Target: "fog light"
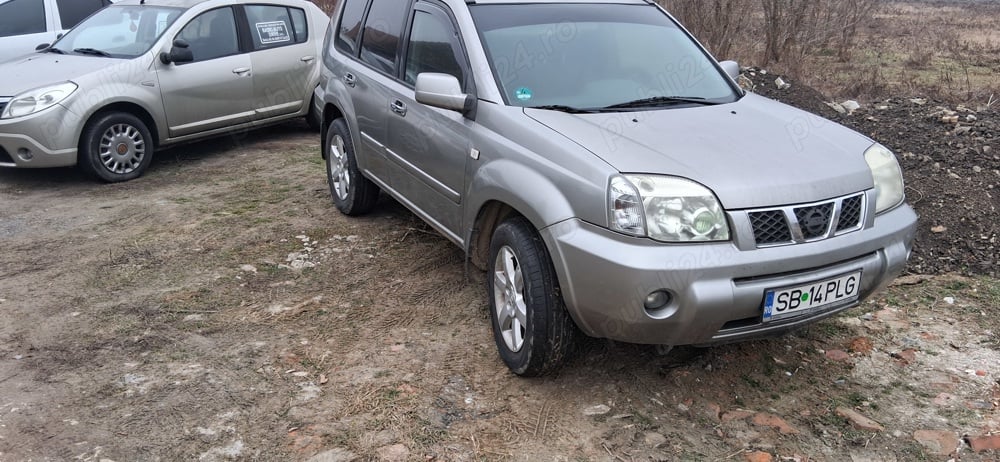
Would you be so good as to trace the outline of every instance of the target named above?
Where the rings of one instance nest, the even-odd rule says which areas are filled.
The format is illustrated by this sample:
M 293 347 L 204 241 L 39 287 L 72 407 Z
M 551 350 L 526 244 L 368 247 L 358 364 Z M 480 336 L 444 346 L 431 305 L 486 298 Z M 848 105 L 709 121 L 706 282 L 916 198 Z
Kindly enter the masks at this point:
M 671 302 L 671 295 L 665 291 L 661 290 L 649 294 L 644 301 L 644 306 L 646 310 L 653 311 L 663 309 Z
M 18 157 L 25 161 L 29 161 L 33 159 L 33 154 L 29 149 L 23 148 L 19 148 L 17 152 Z

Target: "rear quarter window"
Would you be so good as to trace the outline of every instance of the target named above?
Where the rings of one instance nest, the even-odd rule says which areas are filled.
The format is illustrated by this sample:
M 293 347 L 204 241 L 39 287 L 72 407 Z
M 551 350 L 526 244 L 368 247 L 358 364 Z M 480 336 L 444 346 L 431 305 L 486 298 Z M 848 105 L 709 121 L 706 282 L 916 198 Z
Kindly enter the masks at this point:
M 358 56 L 358 45 L 361 34 L 362 22 L 369 0 L 343 0 L 346 2 L 343 8 L 335 41 L 335 47 L 347 55 Z

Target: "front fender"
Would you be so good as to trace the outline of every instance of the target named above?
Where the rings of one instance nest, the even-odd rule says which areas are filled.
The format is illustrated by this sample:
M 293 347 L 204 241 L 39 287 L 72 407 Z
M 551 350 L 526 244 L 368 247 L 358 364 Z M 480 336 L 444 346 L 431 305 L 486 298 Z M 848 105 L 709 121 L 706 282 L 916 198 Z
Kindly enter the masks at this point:
M 475 222 L 480 211 L 488 202 L 495 201 L 507 205 L 529 220 L 538 230 L 573 217 L 574 213 L 572 205 L 561 189 L 552 180 L 539 172 L 513 160 L 505 159 L 496 159 L 479 168 L 470 182 L 468 188 L 469 194 L 465 210 L 464 223 L 471 224 Z M 473 226 L 467 226 L 471 236 Z

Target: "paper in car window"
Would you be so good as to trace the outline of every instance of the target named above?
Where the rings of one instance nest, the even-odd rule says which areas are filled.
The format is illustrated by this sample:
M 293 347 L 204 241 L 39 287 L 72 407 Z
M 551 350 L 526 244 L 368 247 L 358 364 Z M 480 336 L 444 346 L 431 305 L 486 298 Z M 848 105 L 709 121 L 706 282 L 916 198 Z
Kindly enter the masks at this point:
M 291 41 L 291 38 L 287 24 L 283 21 L 273 21 L 269 22 L 263 22 L 255 24 L 260 40 L 261 44 L 267 45 Z

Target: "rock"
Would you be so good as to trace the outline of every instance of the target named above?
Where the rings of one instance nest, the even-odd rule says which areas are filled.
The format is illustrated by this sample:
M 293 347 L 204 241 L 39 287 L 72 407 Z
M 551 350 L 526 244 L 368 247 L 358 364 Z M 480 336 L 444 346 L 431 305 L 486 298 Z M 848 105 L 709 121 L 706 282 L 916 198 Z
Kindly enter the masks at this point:
M 911 103 L 918 105 L 925 105 L 927 102 L 927 100 L 923 98 L 915 98 L 910 100 Z
M 976 452 L 981 452 L 989 450 L 995 450 L 1000 449 L 1000 434 L 992 435 L 976 437 L 967 437 L 966 440 L 972 449 Z
M 907 349 L 895 354 L 891 355 L 904 365 L 908 365 L 916 362 L 916 351 L 912 349 Z
M 841 106 L 846 110 L 848 114 L 852 114 L 856 111 L 862 107 L 857 101 L 851 100 L 841 102 Z
M 983 146 L 982 150 L 984 154 L 987 154 L 991 152 L 992 151 L 992 147 L 988 145 L 984 146 Z
M 646 432 L 643 437 L 645 444 L 652 448 L 656 448 L 667 443 L 667 438 L 661 434 L 654 432 Z
M 240 270 L 244 272 L 257 274 L 258 270 L 254 265 L 246 264 L 245 264 L 240 266 Z
M 849 422 L 854 428 L 865 431 L 878 432 L 882 432 L 886 430 L 882 425 L 850 408 L 840 407 L 835 410 L 837 415 L 848 420 Z
M 961 176 L 953 172 L 948 172 L 948 176 L 953 179 L 957 180 L 961 180 L 962 179 Z
M 943 300 L 946 304 L 950 305 L 954 305 L 956 301 L 954 297 L 949 297 L 951 296 L 947 297 L 944 297 Z
M 825 104 L 840 114 L 847 114 L 847 110 L 840 104 L 832 102 L 827 102 L 823 104 Z
M 976 173 L 981 173 L 983 170 L 983 168 L 979 166 L 973 166 L 973 172 Z
M 955 395 L 947 393 L 939 393 L 932 401 L 935 405 L 943 407 L 949 407 L 954 406 L 958 399 Z
M 410 452 L 406 446 L 402 444 L 395 444 L 393 445 L 380 447 L 376 451 L 379 460 L 387 462 L 404 462 L 409 460 Z
M 707 403 L 704 408 L 704 413 L 707 417 L 716 422 L 721 420 L 721 416 L 722 412 L 721 410 L 721 406 L 716 403 Z
M 739 420 L 744 420 L 754 415 L 754 412 L 743 410 L 734 410 L 732 411 L 728 411 L 722 414 L 721 417 L 722 422 L 726 423 Z
M 978 120 L 978 119 L 975 115 L 971 114 L 970 114 L 966 116 L 966 121 L 969 122 L 974 122 Z
M 358 460 L 358 456 L 346 449 L 340 448 L 335 448 L 315 455 L 312 457 L 306 460 L 306 462 L 353 462 Z
M 867 355 L 871 353 L 874 348 L 874 344 L 870 338 L 864 337 L 858 337 L 850 341 L 848 348 L 851 352 L 863 355 Z
M 825 357 L 830 360 L 838 362 L 845 362 L 851 360 L 851 356 L 846 352 L 842 350 L 830 350 L 825 353 Z
M 744 453 L 746 462 L 772 462 L 774 459 L 773 455 L 769 453 L 760 451 L 756 451 L 752 452 Z
M 597 416 L 604 415 L 610 412 L 612 410 L 609 406 L 601 404 L 602 405 L 597 405 L 591 406 L 583 410 L 583 414 L 586 416 Z
M 931 228 L 931 232 L 937 234 L 941 234 L 946 232 L 948 228 L 944 226 L 936 226 Z
M 787 83 L 783 78 L 779 77 L 774 82 L 776 86 L 779 90 L 787 90 L 791 88 L 791 84 Z
M 944 115 L 946 116 L 942 116 L 941 121 L 944 124 L 949 124 L 953 125 L 959 123 L 959 117 L 956 115 Z
M 779 417 L 768 413 L 758 413 L 753 416 L 752 423 L 755 425 L 765 427 L 770 427 L 779 431 L 779 433 L 787 435 L 792 434 L 799 434 L 799 431 L 791 426 L 789 424 Z
M 959 439 L 955 434 L 949 431 L 931 430 L 918 430 L 913 433 L 913 438 L 927 450 L 930 454 L 940 456 L 947 456 L 953 453 L 958 449 Z

